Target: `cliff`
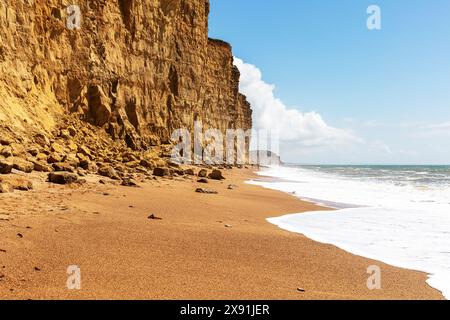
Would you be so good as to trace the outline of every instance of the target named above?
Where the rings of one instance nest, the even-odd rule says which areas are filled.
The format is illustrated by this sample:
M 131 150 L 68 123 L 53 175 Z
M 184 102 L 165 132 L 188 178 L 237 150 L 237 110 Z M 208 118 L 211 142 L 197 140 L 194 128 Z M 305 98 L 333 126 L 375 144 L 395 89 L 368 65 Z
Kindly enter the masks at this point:
M 239 72 L 233 65 L 231 46 L 224 42 L 208 38 L 209 0 L 114 0 L 78 0 L 81 16 L 80 29 L 67 29 L 67 17 L 75 13 L 67 12 L 68 0 L 0 1 L 0 125 L 2 136 L 22 144 L 35 143 L 43 134 L 51 140 L 70 124 L 77 130 L 82 127 L 74 125 L 82 122 L 90 130 L 100 129 L 116 142 L 134 150 L 143 150 L 169 143 L 172 130 L 180 128 L 192 128 L 195 120 L 203 121 L 204 126 L 224 130 L 228 128 L 251 129 L 251 109 L 245 98 L 238 92 Z

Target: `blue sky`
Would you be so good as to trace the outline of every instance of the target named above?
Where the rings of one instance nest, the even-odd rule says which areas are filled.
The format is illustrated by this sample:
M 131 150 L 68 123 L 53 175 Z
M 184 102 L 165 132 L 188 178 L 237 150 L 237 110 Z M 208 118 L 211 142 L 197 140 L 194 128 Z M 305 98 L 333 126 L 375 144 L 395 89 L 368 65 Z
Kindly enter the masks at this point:
M 388 0 L 384 1 L 346 0 L 277 0 L 211 0 L 210 36 L 228 41 L 233 45 L 235 56 L 260 69 L 264 83 L 275 85 L 273 93 L 289 109 L 295 109 L 302 113 L 317 112 L 329 127 L 350 131 L 357 139 L 339 146 L 322 144 L 304 146 L 291 141 L 282 143 L 282 156 L 289 161 L 306 163 L 437 164 L 450 164 L 450 0 Z M 382 29 L 370 31 L 366 26 L 368 5 L 380 6 Z

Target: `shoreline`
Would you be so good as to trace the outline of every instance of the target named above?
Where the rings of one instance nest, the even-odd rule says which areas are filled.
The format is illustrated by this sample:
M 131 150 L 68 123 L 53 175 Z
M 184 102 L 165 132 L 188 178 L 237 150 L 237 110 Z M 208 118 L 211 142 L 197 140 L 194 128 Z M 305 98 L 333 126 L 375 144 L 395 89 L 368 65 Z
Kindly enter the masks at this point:
M 0 299 L 235 299 L 239 300 L 318 299 L 443 299 L 442 295 L 426 283 L 427 274 L 399 268 L 354 255 L 331 245 L 322 244 L 301 235 L 283 230 L 267 221 L 268 217 L 277 217 L 295 212 L 317 211 L 326 209 L 281 192 L 250 185 L 245 182 L 256 175 L 250 170 L 226 170 L 225 175 L 228 180 L 201 185 L 189 179 L 170 180 L 166 179 L 143 183 L 139 189 L 94 183 L 95 177 L 85 186 L 71 188 L 39 184 L 33 193 L 15 193 L 0 200 L 0 215 L 7 213 L 8 221 L 0 219 L 0 250 L 0 267 L 5 266 L 0 272 L 4 276 L 0 281 Z M 382 267 L 383 273 L 383 290 L 371 291 L 367 289 L 367 267 L 375 263 Z M 80 265 L 83 290 L 73 291 L 66 289 L 67 274 L 66 268 L 71 265 Z M 196 186 L 218 190 L 218 195 L 195 194 Z M 160 221 L 148 220 L 150 214 L 161 217 Z M 237 185 L 233 191 L 227 188 L 229 184 Z
M 429 276 L 426 281 L 428 285 L 440 292 L 445 299 L 447 299 L 447 288 L 443 288 L 442 281 L 437 283 L 437 279 L 443 278 L 441 274 L 437 274 L 424 267 L 415 266 L 394 258 L 368 252 L 362 248 L 347 243 L 342 239 L 330 237 L 325 233 L 306 227 L 301 228 L 301 224 L 298 220 L 302 221 L 302 218 L 317 218 L 317 215 L 321 215 L 323 219 L 327 219 L 329 210 L 340 214 L 349 213 L 353 209 L 360 208 L 356 206 L 345 206 L 339 203 L 336 207 L 328 205 L 335 203 L 324 200 L 317 200 L 300 197 L 296 192 L 290 193 L 278 189 L 266 184 L 274 182 L 286 182 L 285 178 L 277 180 L 274 176 L 265 176 L 263 170 L 255 173 L 263 179 L 252 180 L 248 183 L 270 190 L 277 190 L 296 197 L 301 201 L 310 202 L 319 206 L 325 206 L 328 210 L 320 211 L 313 211 L 289 214 L 276 217 L 268 218 L 267 221 L 283 230 L 303 235 L 310 239 L 326 245 L 332 245 L 350 254 L 377 261 L 399 268 L 425 273 Z M 308 225 L 308 219 L 305 220 L 306 226 Z M 289 181 L 288 182 L 298 183 L 296 181 Z M 325 229 L 327 225 L 324 220 Z

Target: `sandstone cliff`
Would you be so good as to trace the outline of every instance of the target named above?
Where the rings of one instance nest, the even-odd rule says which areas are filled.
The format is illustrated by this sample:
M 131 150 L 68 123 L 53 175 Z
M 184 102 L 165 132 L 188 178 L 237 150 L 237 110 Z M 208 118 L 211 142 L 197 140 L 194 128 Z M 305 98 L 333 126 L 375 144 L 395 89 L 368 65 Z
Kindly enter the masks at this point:
M 69 30 L 66 25 L 68 0 L 7 0 L 0 2 L 0 110 L 0 131 L 2 135 L 23 144 L 41 139 L 41 133 L 50 137 L 61 134 L 58 130 L 67 126 L 66 122 L 77 123 L 78 119 L 106 132 L 108 137 L 134 150 L 146 150 L 150 147 L 168 143 L 172 130 L 185 127 L 192 128 L 195 120 L 202 120 L 205 126 L 224 130 L 228 128 L 251 129 L 251 109 L 245 98 L 238 91 L 239 71 L 233 66 L 231 46 L 226 43 L 208 38 L 209 0 L 78 0 L 82 19 L 80 29 Z

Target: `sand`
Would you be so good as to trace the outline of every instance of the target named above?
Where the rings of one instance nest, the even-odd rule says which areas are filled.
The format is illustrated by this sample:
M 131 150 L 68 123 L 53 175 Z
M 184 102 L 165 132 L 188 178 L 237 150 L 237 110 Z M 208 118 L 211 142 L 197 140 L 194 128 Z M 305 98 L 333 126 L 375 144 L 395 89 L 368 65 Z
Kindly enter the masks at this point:
M 442 294 L 426 284 L 427 274 L 396 268 L 385 264 L 349 254 L 333 246 L 317 243 L 301 235 L 285 231 L 267 222 L 267 218 L 292 213 L 324 209 L 286 194 L 245 184 L 245 180 L 256 176 L 249 170 L 226 171 L 227 181 L 201 185 L 190 179 L 164 180 L 147 182 L 136 188 L 97 184 L 99 178 L 91 177 L 86 185 L 69 187 L 48 185 L 44 181 L 45 177 L 37 175 L 36 191 L 0 196 L 0 299 L 295 299 L 443 299 Z M 380 266 L 382 273 L 382 290 L 367 289 L 367 268 L 372 265 Z M 80 266 L 81 275 L 81 290 L 67 290 L 67 268 L 72 265 Z M 198 194 L 193 191 L 198 187 L 218 190 L 218 195 Z M 233 191 L 227 188 L 229 183 L 237 186 Z M 163 220 L 147 219 L 151 214 Z

